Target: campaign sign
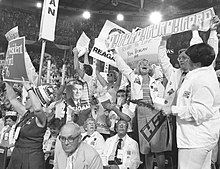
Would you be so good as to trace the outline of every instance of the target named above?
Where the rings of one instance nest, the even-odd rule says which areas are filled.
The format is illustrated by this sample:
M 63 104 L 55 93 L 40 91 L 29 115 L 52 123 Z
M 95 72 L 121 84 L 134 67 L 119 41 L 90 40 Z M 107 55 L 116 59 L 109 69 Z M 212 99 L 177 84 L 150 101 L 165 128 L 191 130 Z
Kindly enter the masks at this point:
M 22 80 L 22 76 L 27 82 L 28 80 L 28 78 L 25 66 L 25 60 L 24 62 L 25 52 L 25 37 L 20 37 L 9 41 L 6 55 L 5 64 L 3 72 L 3 77 L 4 81 L 19 82 L 23 81 Z
M 149 142 L 150 142 L 153 137 L 161 126 L 165 120 L 166 118 L 167 117 L 163 115 L 162 111 L 159 111 L 140 131 L 144 138 Z

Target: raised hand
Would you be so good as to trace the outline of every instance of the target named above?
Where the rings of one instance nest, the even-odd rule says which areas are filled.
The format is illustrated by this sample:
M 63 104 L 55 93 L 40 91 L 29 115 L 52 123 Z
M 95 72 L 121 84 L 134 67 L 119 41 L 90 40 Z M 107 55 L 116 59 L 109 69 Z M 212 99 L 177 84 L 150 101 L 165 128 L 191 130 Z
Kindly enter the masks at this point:
M 192 31 L 200 29 L 199 28 L 199 26 L 195 24 L 193 24 L 191 28 Z
M 216 30 L 219 24 L 220 24 L 220 20 L 218 16 L 216 14 L 211 20 L 211 28 L 212 30 Z

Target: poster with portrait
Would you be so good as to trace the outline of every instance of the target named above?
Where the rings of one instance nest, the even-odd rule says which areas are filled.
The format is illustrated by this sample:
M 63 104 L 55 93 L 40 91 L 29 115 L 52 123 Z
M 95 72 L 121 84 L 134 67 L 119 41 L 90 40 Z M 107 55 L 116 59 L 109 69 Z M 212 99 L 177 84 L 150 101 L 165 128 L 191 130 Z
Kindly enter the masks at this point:
M 90 108 L 90 102 L 89 95 L 88 84 L 85 82 L 78 79 L 72 81 L 66 86 L 67 102 L 69 108 L 73 110 L 77 115 L 80 111 L 85 110 Z
M 116 64 L 113 58 L 113 56 L 112 52 L 108 52 L 108 48 L 110 41 L 110 36 L 117 34 L 130 33 L 129 31 L 118 25 L 108 20 L 107 19 L 102 29 L 99 34 L 99 35 L 95 40 L 94 45 L 89 55 L 97 59 L 110 64 L 111 65 L 116 67 Z

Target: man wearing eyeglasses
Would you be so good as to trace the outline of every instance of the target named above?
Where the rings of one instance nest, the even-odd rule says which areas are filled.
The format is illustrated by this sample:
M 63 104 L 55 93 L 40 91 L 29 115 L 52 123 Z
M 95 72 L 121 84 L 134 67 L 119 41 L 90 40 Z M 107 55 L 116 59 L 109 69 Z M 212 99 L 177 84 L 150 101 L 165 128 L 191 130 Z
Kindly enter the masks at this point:
M 185 53 L 186 49 L 182 49 L 178 51 L 178 56 L 177 60 L 179 64 L 180 68 L 178 69 L 173 67 L 168 56 L 167 57 L 166 48 L 167 39 L 170 37 L 162 37 L 158 52 L 158 58 L 164 74 L 168 81 L 165 91 L 165 98 L 167 101 L 167 106 L 176 105 L 176 102 L 178 91 L 185 77 L 189 70 L 189 58 Z M 217 34 L 216 30 L 219 23 L 219 19 L 216 15 L 212 20 L 212 25 L 210 29 L 210 33 L 208 41 L 208 44 L 213 47 L 216 53 L 218 53 L 218 41 Z M 198 26 L 194 25 L 192 25 L 192 38 L 190 42 L 190 46 L 198 43 L 202 43 L 203 41 L 199 35 L 198 30 Z M 173 156 L 175 158 L 173 163 L 177 163 L 177 154 L 176 143 L 174 143 L 173 152 L 176 152 Z M 174 127 L 173 136 L 173 141 L 176 142 L 175 127 L 176 123 L 175 122 L 175 117 L 173 123 Z M 215 60 L 214 59 L 213 65 L 215 64 Z
M 59 141 L 57 141 L 55 148 L 55 154 L 54 169 L 85 169 L 83 168 L 90 169 L 103 169 L 102 161 L 99 155 L 96 150 L 89 145 L 81 141 L 81 133 L 80 128 L 77 124 L 73 123 L 67 123 L 61 128 L 59 137 Z
M 103 154 L 104 159 L 106 159 L 103 163 L 105 167 L 103 168 L 106 169 L 137 169 L 140 163 L 141 163 L 139 153 L 138 143 L 130 137 L 127 135 L 128 123 L 124 120 L 119 120 L 116 125 L 116 128 L 117 134 L 107 139 L 104 147 Z

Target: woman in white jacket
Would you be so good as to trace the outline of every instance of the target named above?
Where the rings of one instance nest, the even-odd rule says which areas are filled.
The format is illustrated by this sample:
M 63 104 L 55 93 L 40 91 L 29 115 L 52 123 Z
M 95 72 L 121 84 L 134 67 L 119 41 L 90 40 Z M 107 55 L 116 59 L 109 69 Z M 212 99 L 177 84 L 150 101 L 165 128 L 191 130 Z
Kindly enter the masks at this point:
M 209 45 L 204 43 L 200 43 L 189 47 L 183 54 L 188 58 L 191 71 L 186 75 L 185 79 L 180 88 L 178 93 L 176 106 L 168 107 L 164 108 L 165 112 L 171 113 L 177 117 L 177 136 L 178 158 L 178 169 L 206 169 L 210 168 L 211 164 L 211 153 L 213 148 L 217 143 L 219 136 L 220 122 L 220 115 L 219 111 L 220 105 L 220 92 L 218 80 L 214 69 L 212 65 L 215 58 L 215 53 L 213 48 Z
M 161 146 L 154 143 L 155 144 L 149 144 L 141 134 L 140 131 L 146 124 L 157 112 L 156 110 L 155 112 L 155 100 L 159 97 L 163 97 L 164 89 L 161 83 L 162 82 L 157 81 L 149 75 L 151 68 L 152 70 L 150 63 L 145 59 L 141 60 L 134 71 L 130 68 L 120 56 L 115 53 L 115 60 L 118 68 L 127 78 L 130 81 L 131 85 L 131 101 L 135 102 L 137 105 L 133 106 L 136 110 L 138 132 L 140 151 L 140 153 L 144 155 L 145 157 L 145 165 L 146 169 L 151 169 L 153 166 L 153 157 L 155 152 L 157 160 L 157 161 L 159 168 L 159 169 L 164 167 L 164 154 L 159 154 L 163 151 L 158 150 L 158 145 L 159 147 Z M 130 106 L 133 105 L 131 102 Z

